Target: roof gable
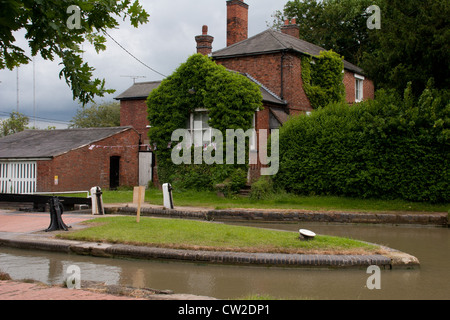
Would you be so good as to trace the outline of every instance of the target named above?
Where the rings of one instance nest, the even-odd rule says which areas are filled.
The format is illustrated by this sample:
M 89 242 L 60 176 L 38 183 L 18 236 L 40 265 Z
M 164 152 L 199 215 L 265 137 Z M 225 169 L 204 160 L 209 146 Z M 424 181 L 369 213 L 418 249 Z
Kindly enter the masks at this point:
M 149 96 L 150 92 L 157 88 L 161 83 L 163 81 L 154 81 L 150 82 L 140 82 L 136 83 L 124 92 L 114 99 L 117 100 L 126 100 L 133 99 L 131 100 L 141 99 L 145 99 Z
M 146 82 L 136 83 L 131 87 L 114 99 L 119 100 L 142 100 L 147 99 L 150 93 L 160 85 L 162 81 L 158 81 L 154 82 Z M 251 75 L 244 73 L 240 73 L 249 79 L 258 85 L 259 85 L 263 97 L 263 101 L 278 104 L 284 105 L 287 103 L 272 92 L 251 76 Z M 231 72 L 235 71 L 229 70 Z
M 212 53 L 213 59 L 221 59 L 241 56 L 245 56 L 263 54 L 285 51 L 292 51 L 308 55 L 315 56 L 319 55 L 321 51 L 326 51 L 326 49 L 303 40 L 271 29 L 269 29 L 254 36 L 225 48 Z M 363 74 L 363 70 L 347 61 L 344 60 L 344 68 L 357 73 Z
M 88 145 L 128 130 L 132 130 L 132 127 L 111 127 L 107 128 L 88 128 L 76 129 L 54 130 L 28 130 L 4 137 L 0 139 L 0 159 L 45 158 L 51 158 Z

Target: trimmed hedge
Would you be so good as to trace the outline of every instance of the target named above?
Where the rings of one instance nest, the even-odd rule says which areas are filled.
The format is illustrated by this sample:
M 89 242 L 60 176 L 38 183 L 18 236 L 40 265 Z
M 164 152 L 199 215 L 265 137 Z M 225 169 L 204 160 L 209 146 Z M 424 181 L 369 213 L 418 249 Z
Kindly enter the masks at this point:
M 275 185 L 288 191 L 300 194 L 342 195 L 362 198 L 403 199 L 413 201 L 448 202 L 449 198 L 449 137 L 450 91 L 439 91 L 429 88 L 424 91 L 419 99 L 414 99 L 409 85 L 402 100 L 393 93 L 379 91 L 375 100 L 360 103 L 350 107 L 344 103 L 335 103 L 319 109 L 309 116 L 296 116 L 289 121 L 280 129 L 280 171 L 274 178 Z

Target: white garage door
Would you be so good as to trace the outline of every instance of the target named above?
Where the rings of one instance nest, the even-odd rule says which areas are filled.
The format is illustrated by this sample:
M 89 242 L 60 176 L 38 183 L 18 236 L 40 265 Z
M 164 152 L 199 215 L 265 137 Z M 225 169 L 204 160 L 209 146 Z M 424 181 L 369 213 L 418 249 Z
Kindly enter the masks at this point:
M 26 161 L 22 162 L 0 162 L 0 193 L 27 194 L 36 192 L 36 177 L 37 173 L 35 161 Z

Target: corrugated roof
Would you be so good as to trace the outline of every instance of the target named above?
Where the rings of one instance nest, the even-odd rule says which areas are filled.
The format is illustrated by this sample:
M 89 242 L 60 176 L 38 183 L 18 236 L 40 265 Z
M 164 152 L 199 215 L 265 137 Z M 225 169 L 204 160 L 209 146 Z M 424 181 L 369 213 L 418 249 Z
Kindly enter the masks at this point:
M 87 128 L 75 129 L 53 130 L 28 130 L 4 137 L 0 139 L 0 159 L 12 159 L 51 158 L 79 148 L 99 141 L 125 131 L 133 129 L 130 127 L 110 127 L 108 128 Z
M 212 53 L 212 57 L 215 59 L 220 59 L 238 56 L 245 56 L 259 54 L 264 54 L 274 52 L 279 52 L 284 50 L 288 50 L 314 56 L 319 55 L 321 51 L 326 51 L 326 49 L 303 40 L 271 29 L 269 29 L 252 37 Z M 363 74 L 363 70 L 347 61 L 344 60 L 344 68 L 357 73 Z

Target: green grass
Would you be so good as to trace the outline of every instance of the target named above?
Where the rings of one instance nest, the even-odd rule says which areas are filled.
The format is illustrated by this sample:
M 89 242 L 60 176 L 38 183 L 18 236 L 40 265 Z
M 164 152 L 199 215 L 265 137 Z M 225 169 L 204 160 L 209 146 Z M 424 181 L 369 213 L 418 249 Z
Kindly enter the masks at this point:
M 320 210 L 331 211 L 340 211 L 379 212 L 384 211 L 447 212 L 450 208 L 450 204 L 436 204 L 412 202 L 401 200 L 362 199 L 332 196 L 301 196 L 285 193 L 274 194 L 270 198 L 263 200 L 253 200 L 247 197 L 222 198 L 217 196 L 215 192 L 210 192 L 204 191 L 200 192 L 191 190 L 185 191 L 175 191 L 173 192 L 174 206 L 193 206 L 208 207 L 216 209 L 241 208 L 270 209 Z M 104 191 L 103 197 L 104 203 L 123 203 L 132 202 L 133 198 L 133 191 Z M 161 190 L 155 189 L 147 189 L 145 198 L 146 202 L 157 205 L 163 205 L 163 195 Z
M 316 253 L 355 254 L 380 251 L 378 247 L 355 240 L 337 237 L 318 235 L 311 241 L 300 241 L 298 233 L 222 224 L 218 223 L 186 220 L 142 217 L 138 224 L 135 217 L 114 216 L 99 218 L 85 222 L 91 227 L 81 230 L 57 235 L 66 239 L 97 242 L 118 243 L 180 249 L 212 250 L 250 252 L 295 253 Z

